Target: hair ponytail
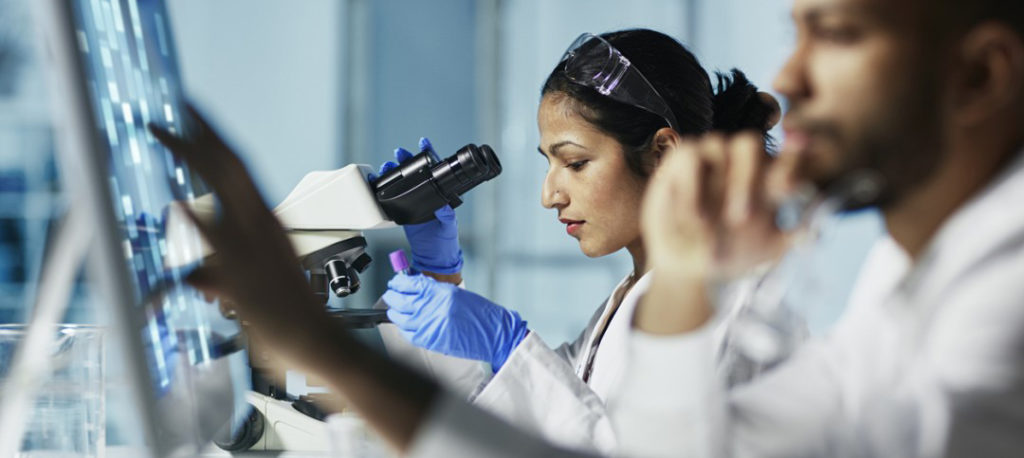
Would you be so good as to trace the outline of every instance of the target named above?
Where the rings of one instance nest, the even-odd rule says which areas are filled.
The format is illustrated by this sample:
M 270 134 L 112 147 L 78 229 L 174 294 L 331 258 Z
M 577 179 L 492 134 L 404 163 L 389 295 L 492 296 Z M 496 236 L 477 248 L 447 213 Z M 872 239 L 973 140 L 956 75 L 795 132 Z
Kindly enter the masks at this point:
M 746 130 L 754 130 L 764 134 L 767 146 L 772 147 L 774 143 L 768 132 L 773 126 L 779 114 L 779 108 L 774 99 L 770 102 L 764 98 L 755 85 L 751 83 L 744 73 L 737 69 L 732 69 L 729 75 L 716 71 L 717 85 L 713 100 L 714 111 L 712 129 L 727 133 L 733 133 Z

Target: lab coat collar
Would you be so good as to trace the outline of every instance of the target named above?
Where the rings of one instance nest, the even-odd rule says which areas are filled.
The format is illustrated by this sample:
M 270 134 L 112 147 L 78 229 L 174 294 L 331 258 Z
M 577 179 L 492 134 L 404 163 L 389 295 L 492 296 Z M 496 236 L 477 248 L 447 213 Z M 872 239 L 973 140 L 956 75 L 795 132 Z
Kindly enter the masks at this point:
M 618 286 L 605 306 L 605 316 L 601 324 L 593 330 L 585 357 L 581 362 L 581 374 L 585 373 L 587 362 L 591 357 L 590 353 L 596 353 L 593 357 L 594 371 L 587 382 L 593 390 L 605 399 L 617 389 L 624 373 L 621 369 L 626 367 L 629 354 L 626 343 L 631 332 L 632 318 L 639 300 L 647 291 L 651 278 L 650 271 L 636 280 L 628 292 L 624 290 L 632 275 L 626 277 Z M 598 347 L 593 347 L 593 340 L 603 333 L 604 335 Z M 619 300 L 617 311 L 610 313 L 614 308 L 615 299 Z
M 634 281 L 632 288 L 627 292 L 622 291 L 636 274 L 632 273 L 625 276 L 618 284 L 605 302 L 602 314 L 587 339 L 585 349 L 576 374 L 582 378 L 587 366 L 587 362 L 591 357 L 591 353 L 598 350 L 594 347 L 594 342 L 601 334 L 606 334 L 608 327 L 613 325 L 613 321 L 618 322 L 628 316 L 627 322 L 631 324 L 636 305 L 649 286 L 652 275 L 650 270 Z M 600 346 L 604 347 L 604 351 L 608 352 L 615 351 L 626 351 L 621 348 L 616 349 L 614 345 L 606 346 L 603 340 Z
M 945 285 L 953 285 L 956 278 L 969 272 L 974 266 L 997 253 L 1008 243 L 1019 243 L 1018 239 L 1024 235 L 1024 212 L 1020 211 L 1020 202 L 1024 194 L 1024 151 L 1022 151 L 986 186 L 956 211 L 940 228 L 918 261 L 901 284 L 900 290 L 906 294 L 919 293 L 926 289 L 929 294 L 938 294 L 940 298 Z

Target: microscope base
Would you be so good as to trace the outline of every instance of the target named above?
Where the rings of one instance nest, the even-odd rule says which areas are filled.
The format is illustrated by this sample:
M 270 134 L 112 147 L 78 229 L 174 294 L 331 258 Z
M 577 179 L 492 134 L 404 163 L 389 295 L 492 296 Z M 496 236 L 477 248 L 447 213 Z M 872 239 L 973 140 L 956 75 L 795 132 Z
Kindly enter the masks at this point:
M 327 423 L 317 420 L 295 409 L 290 401 L 278 400 L 256 392 L 248 392 L 247 397 L 248 402 L 264 416 L 264 434 L 249 450 L 282 450 L 316 452 L 325 452 L 329 450 L 330 446 Z

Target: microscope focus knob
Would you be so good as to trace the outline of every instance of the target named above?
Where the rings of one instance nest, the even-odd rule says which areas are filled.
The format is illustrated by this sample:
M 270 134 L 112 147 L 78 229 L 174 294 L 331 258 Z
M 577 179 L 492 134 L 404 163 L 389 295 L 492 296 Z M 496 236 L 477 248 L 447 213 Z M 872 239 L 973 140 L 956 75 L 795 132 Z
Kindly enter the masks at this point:
M 360 285 L 357 271 L 353 268 L 347 265 L 343 260 L 336 259 L 326 261 L 324 268 L 328 281 L 328 285 L 331 291 L 338 297 L 345 297 L 358 291 Z

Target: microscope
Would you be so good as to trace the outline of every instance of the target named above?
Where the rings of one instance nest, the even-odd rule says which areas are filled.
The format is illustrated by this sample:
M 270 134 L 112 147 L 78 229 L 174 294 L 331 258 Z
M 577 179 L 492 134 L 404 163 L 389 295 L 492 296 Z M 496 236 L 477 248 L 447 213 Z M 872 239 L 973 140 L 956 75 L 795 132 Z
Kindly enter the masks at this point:
M 299 263 L 307 271 L 314 290 L 326 303 L 332 293 L 338 297 L 345 297 L 356 292 L 360 287 L 359 276 L 372 261 L 365 252 L 366 242 L 361 231 L 427 222 L 434 218 L 434 212 L 445 205 L 455 208 L 462 203 L 461 196 L 474 187 L 499 175 L 501 171 L 501 164 L 490 146 L 469 144 L 443 160 L 428 151 L 422 152 L 377 178 L 370 180 L 373 170 L 367 165 L 353 164 L 331 171 L 315 171 L 307 174 L 274 210 L 299 257 Z M 211 193 L 187 203 L 177 202 L 170 206 L 167 217 L 168 247 L 186 247 L 190 244 L 175 242 L 196 233 L 175 221 L 188 221 L 184 205 L 202 221 L 216 219 L 217 203 Z M 186 251 L 170 249 L 165 260 L 168 267 L 185 266 L 213 254 L 209 245 L 201 243 L 203 253 L 190 253 Z
M 461 195 L 481 183 L 497 176 L 501 171 L 501 165 L 493 150 L 487 145 L 478 146 L 470 144 L 463 147 L 447 159 L 442 160 L 429 151 L 422 152 L 371 182 L 366 181 L 373 171 L 366 165 L 350 165 L 335 171 L 308 173 L 274 211 L 281 222 L 298 254 L 300 264 L 309 274 L 309 281 L 326 306 L 330 293 L 341 298 L 357 292 L 360 286 L 359 277 L 372 260 L 365 251 L 366 241 L 360 231 L 427 222 L 434 218 L 434 212 L 446 204 L 454 208 L 462 204 Z M 343 310 L 339 312 L 352 327 L 369 327 L 387 320 L 383 310 Z
M 298 262 L 307 273 L 311 286 L 326 306 L 331 294 L 341 298 L 356 293 L 360 287 L 359 277 L 372 261 L 366 251 L 367 243 L 361 232 L 431 221 L 436 210 L 447 204 L 454 208 L 462 203 L 461 196 L 474 187 L 499 175 L 502 165 L 489 145 L 469 144 L 443 160 L 430 151 L 422 152 L 377 178 L 371 179 L 373 171 L 368 165 L 352 164 L 334 171 L 317 171 L 307 174 L 274 210 L 298 255 Z M 250 365 L 253 370 L 253 390 L 247 398 L 254 407 L 239 431 L 218 433 L 217 446 L 228 451 L 257 450 L 327 450 L 325 416 L 314 396 L 296 399 L 271 380 L 285 380 L 287 373 L 274 364 L 266 350 L 249 343 Z M 368 309 L 340 309 L 332 313 L 349 327 L 368 328 L 387 321 L 386 310 Z M 172 222 L 188 220 L 180 203 L 171 206 L 167 218 L 168 246 L 190 246 L 173 241 L 196 233 Z M 212 195 L 204 195 L 186 205 L 201 220 L 216 218 L 217 204 Z M 196 262 L 196 254 L 171 250 L 166 258 L 169 265 L 180 266 Z M 212 253 L 210 247 L 201 241 L 203 259 Z

